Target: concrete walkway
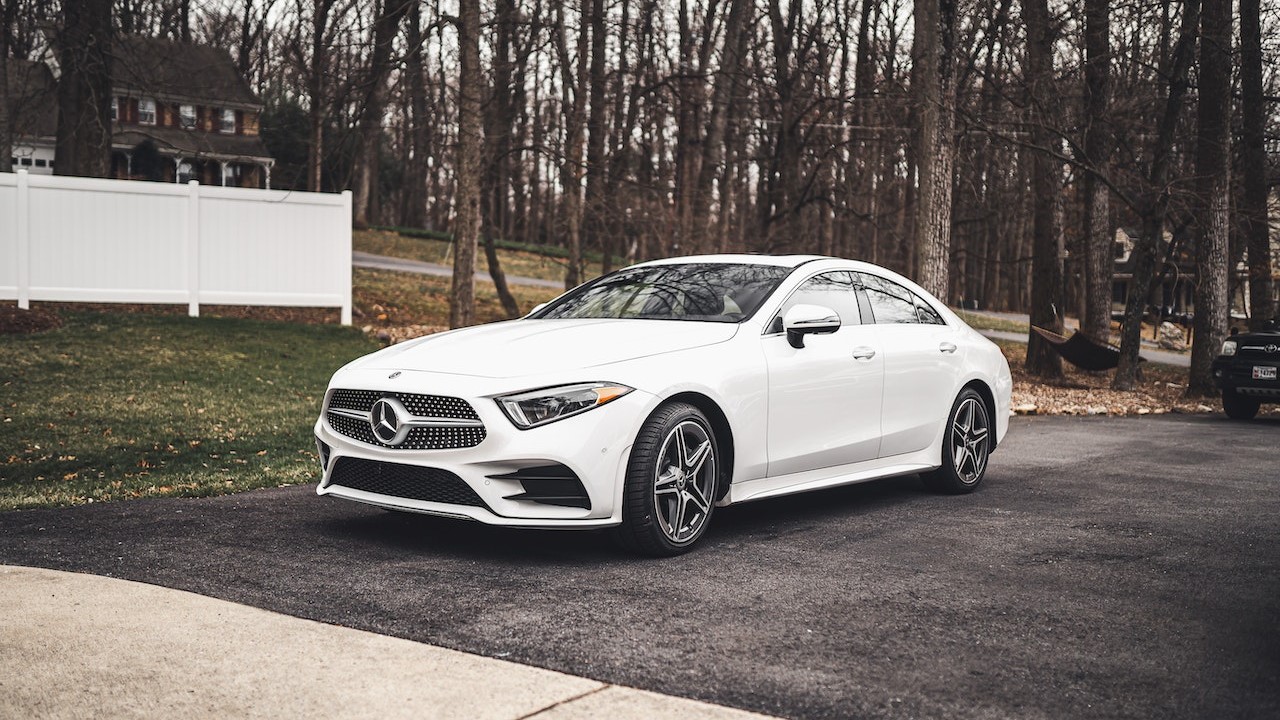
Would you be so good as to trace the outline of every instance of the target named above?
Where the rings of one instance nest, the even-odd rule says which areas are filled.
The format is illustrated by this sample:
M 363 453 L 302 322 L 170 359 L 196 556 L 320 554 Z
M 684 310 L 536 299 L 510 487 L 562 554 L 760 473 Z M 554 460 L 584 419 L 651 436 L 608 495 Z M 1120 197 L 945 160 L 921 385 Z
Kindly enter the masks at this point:
M 451 277 L 453 273 L 452 267 L 438 264 L 373 254 L 360 251 L 352 251 L 352 264 L 357 267 L 386 270 L 445 277 Z M 507 284 L 552 288 L 564 290 L 564 283 L 543 279 L 506 275 Z M 492 282 L 492 279 L 487 272 L 477 272 L 475 278 L 480 281 Z
M 24 567 L 0 566 L 0 716 L 30 718 L 257 718 L 306 717 L 611 719 L 644 718 L 742 719 L 763 717 L 739 710 L 617 686 L 555 672 L 284 615 L 172 589 L 104 577 Z

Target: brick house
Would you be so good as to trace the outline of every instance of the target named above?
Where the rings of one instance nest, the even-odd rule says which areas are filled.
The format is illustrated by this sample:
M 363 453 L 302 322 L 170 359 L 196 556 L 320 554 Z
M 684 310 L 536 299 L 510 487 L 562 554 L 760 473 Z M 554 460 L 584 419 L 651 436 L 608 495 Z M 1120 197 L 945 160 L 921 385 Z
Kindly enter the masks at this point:
M 205 184 L 269 189 L 272 159 L 258 132 L 263 105 L 238 72 L 228 52 L 214 47 L 139 36 L 116 37 L 113 50 L 111 116 L 112 124 L 111 177 L 184 183 L 193 179 Z M 14 113 L 15 144 L 11 167 L 52 174 L 56 125 L 56 62 L 36 63 L 11 59 L 9 94 Z

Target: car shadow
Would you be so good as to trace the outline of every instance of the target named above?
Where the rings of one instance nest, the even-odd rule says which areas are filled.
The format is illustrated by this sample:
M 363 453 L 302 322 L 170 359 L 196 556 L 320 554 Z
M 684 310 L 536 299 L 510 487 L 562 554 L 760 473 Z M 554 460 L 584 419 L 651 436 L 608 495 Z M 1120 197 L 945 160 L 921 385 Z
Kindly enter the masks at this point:
M 566 565 L 587 565 L 646 560 L 619 547 L 608 530 L 570 531 L 517 529 L 487 525 L 477 522 L 412 513 L 381 510 L 352 504 L 352 511 L 320 520 L 315 530 L 328 537 L 423 556 L 438 556 L 463 559 Z M 773 498 L 717 509 L 706 535 L 699 542 L 699 549 L 730 548 L 740 544 L 793 535 L 832 522 L 845 522 L 902 504 L 925 501 L 936 496 L 925 490 L 918 476 L 912 475 Z

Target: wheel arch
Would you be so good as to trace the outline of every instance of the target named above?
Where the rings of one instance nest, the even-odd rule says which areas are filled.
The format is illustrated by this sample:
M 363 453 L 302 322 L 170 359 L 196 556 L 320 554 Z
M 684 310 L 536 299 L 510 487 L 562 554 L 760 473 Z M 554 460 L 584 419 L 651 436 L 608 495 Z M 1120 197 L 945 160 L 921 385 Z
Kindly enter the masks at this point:
M 675 402 L 682 402 L 694 406 L 704 414 L 711 424 L 721 456 L 721 467 L 717 484 L 716 500 L 722 499 L 728 491 L 733 474 L 735 454 L 733 432 L 727 417 L 719 405 L 710 396 L 694 391 L 683 391 L 664 399 L 660 406 Z
M 957 396 L 966 389 L 974 389 L 980 396 L 987 411 L 992 426 L 990 451 L 995 451 L 999 441 L 998 435 L 995 431 L 996 415 L 996 405 L 993 391 L 986 382 L 980 379 L 972 379 L 967 383 L 957 392 Z

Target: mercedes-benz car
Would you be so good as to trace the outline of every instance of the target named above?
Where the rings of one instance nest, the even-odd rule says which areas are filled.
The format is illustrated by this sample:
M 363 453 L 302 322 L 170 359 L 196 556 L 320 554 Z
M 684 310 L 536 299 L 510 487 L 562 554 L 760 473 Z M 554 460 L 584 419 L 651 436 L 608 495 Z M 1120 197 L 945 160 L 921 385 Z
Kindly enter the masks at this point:
M 1221 353 L 1213 362 L 1212 373 L 1221 390 L 1224 411 L 1230 418 L 1247 420 L 1256 417 L 1263 403 L 1280 403 L 1280 317 L 1269 321 L 1262 331 L 1232 335 L 1224 342 Z
M 343 366 L 332 378 L 314 429 L 323 473 L 317 493 L 403 511 L 527 528 L 611 528 L 622 545 L 646 555 L 667 556 L 687 551 L 703 536 L 717 507 L 878 478 L 919 473 L 928 487 L 946 493 L 969 493 L 979 486 L 1008 425 L 1012 377 L 1001 351 L 920 287 L 898 274 L 872 264 L 826 257 L 724 255 L 669 259 L 634 265 L 583 284 L 518 320 L 453 330 L 387 347 Z

